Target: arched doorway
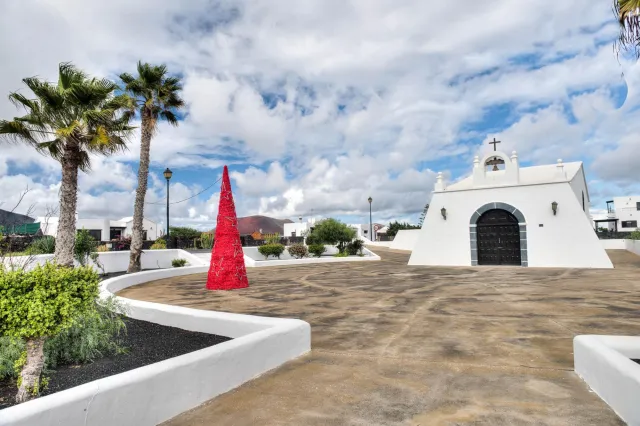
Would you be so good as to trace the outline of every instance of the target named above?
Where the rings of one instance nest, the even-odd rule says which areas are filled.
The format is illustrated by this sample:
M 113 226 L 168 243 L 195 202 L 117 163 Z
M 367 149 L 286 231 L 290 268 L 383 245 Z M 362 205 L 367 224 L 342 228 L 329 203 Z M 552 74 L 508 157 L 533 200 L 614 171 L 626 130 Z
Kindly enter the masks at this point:
M 519 222 L 516 216 L 505 210 L 499 209 L 490 209 L 483 213 L 478 219 L 476 223 L 477 243 L 477 255 L 478 265 L 522 265 L 521 252 L 521 244 Z

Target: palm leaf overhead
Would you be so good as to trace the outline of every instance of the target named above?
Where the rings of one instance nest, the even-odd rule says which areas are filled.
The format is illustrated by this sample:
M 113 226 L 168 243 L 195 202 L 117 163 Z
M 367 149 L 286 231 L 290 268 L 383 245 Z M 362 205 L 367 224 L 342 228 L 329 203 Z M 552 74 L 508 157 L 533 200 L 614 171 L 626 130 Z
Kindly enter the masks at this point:
M 140 258 L 142 247 L 144 202 L 146 196 L 148 175 L 150 160 L 150 143 L 157 130 L 157 124 L 159 120 L 165 120 L 173 126 L 179 125 L 178 111 L 185 105 L 179 94 L 182 89 L 180 78 L 168 75 L 168 71 L 166 65 L 151 65 L 147 63 L 138 62 L 137 67 L 137 78 L 127 72 L 120 75 L 126 91 L 133 101 L 135 110 L 139 112 L 141 120 L 141 140 L 140 159 L 133 220 L 133 232 L 131 246 L 130 263 L 127 272 L 137 272 L 141 269 Z
M 0 120 L 0 142 L 24 143 L 60 162 L 62 174 L 60 193 L 59 219 L 56 238 L 55 260 L 62 265 L 72 266 L 75 236 L 75 219 L 77 199 L 78 170 L 88 171 L 91 165 L 91 154 L 110 155 L 126 149 L 127 139 L 133 128 L 128 125 L 133 101 L 126 95 L 115 96 L 116 84 L 106 79 L 91 78 L 68 62 L 59 65 L 58 80 L 55 84 L 36 77 L 24 78 L 23 83 L 35 96 L 30 97 L 18 92 L 11 93 L 8 98 L 18 108 L 25 111 L 25 115 L 8 120 Z
M 24 83 L 33 93 L 35 98 L 30 98 L 19 92 L 14 92 L 9 95 L 9 99 L 15 106 L 24 110 L 27 114 L 10 120 L 0 120 L 0 138 L 12 142 L 27 143 L 41 152 L 59 160 L 61 153 L 72 149 L 89 154 L 94 153 L 108 155 L 126 149 L 126 140 L 133 128 L 129 124 L 128 117 L 123 112 L 132 105 L 127 95 L 113 96 L 118 85 L 106 79 L 89 78 L 82 72 L 69 63 L 64 63 L 59 65 L 59 76 L 57 85 L 34 77 L 22 79 Z M 79 166 L 84 172 L 90 168 L 89 155 L 87 161 Z
M 635 54 L 636 58 L 640 58 L 640 0 L 614 0 L 614 11 L 618 19 L 620 26 L 620 33 L 616 45 L 617 50 L 631 51 Z

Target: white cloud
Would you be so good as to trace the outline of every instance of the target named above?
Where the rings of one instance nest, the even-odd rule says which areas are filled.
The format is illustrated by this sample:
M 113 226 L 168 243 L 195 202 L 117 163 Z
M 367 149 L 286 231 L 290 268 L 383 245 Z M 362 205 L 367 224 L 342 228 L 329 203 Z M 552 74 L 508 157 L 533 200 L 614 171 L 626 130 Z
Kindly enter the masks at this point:
M 518 149 L 522 161 L 584 160 L 598 185 L 633 185 L 639 130 L 633 115 L 638 102 L 638 66 L 616 61 L 609 44 L 617 29 L 607 3 L 584 7 L 582 0 L 524 2 L 515 7 L 512 0 L 425 2 L 414 0 L 281 0 L 195 0 L 183 4 L 165 0 L 99 3 L 70 0 L 48 3 L 26 0 L 4 4 L 0 20 L 0 54 L 9 59 L 0 71 L 0 96 L 21 87 L 20 78 L 36 74 L 53 80 L 58 62 L 72 61 L 92 74 L 114 77 L 123 71 L 135 71 L 135 61 L 166 62 L 171 70 L 184 76 L 184 97 L 188 106 L 186 117 L 176 129 L 162 123 L 152 145 L 152 167 L 204 171 L 196 178 L 172 180 L 172 201 L 190 197 L 209 185 L 222 164 L 243 166 L 232 174 L 239 214 L 265 213 L 283 217 L 311 214 L 367 215 L 369 194 L 383 217 L 417 216 L 429 198 L 435 171 L 464 166 L 485 140 L 497 135 L 504 150 Z M 79 211 L 81 215 L 131 215 L 140 145 L 136 134 L 127 153 L 110 159 L 95 158 L 92 173 L 80 177 Z M 58 163 L 22 146 L 0 145 L 0 179 L 5 182 L 3 197 L 9 201 L 27 180 L 47 202 L 57 200 Z M 215 221 L 216 195 L 212 192 L 171 207 L 176 222 L 208 228 Z M 165 180 L 156 173 L 151 176 L 147 202 L 163 202 Z M 473 129 L 497 106 L 508 104 L 508 122 L 491 121 L 484 130 Z M 626 80 L 630 92 L 622 109 L 612 102 L 612 93 Z M 164 206 L 149 204 L 146 215 L 161 221 L 164 216 Z M 0 118 L 18 115 L 10 103 L 0 100 Z M 271 109 L 265 106 L 263 94 L 277 104 Z M 26 26 L 33 29 L 28 38 L 18 36 Z

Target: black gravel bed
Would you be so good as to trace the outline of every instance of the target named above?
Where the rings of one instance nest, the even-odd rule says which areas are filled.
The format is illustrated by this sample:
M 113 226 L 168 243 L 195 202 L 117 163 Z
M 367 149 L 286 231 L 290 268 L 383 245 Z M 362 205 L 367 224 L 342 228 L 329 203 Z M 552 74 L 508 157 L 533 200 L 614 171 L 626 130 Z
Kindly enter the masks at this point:
M 76 365 L 58 366 L 56 370 L 47 372 L 45 376 L 49 377 L 49 387 L 43 392 L 44 396 L 96 380 L 195 351 L 227 341 L 232 338 L 210 334 L 190 331 L 129 318 L 125 318 L 127 329 L 126 335 L 122 336 L 122 346 L 126 349 L 126 353 L 111 356 L 98 359 L 91 363 Z M 15 380 L 0 381 L 0 410 L 15 404 L 14 398 L 17 391 Z

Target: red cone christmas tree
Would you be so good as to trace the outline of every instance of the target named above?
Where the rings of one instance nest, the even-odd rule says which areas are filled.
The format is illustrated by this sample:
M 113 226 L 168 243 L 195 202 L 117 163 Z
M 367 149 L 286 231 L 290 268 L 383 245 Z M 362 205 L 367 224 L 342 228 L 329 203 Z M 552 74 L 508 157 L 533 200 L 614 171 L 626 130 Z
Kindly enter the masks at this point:
M 238 224 L 227 167 L 224 167 L 220 195 L 218 216 L 213 249 L 206 287 L 211 290 L 228 290 L 244 288 L 249 286 L 245 268 L 244 257 L 238 228 Z

